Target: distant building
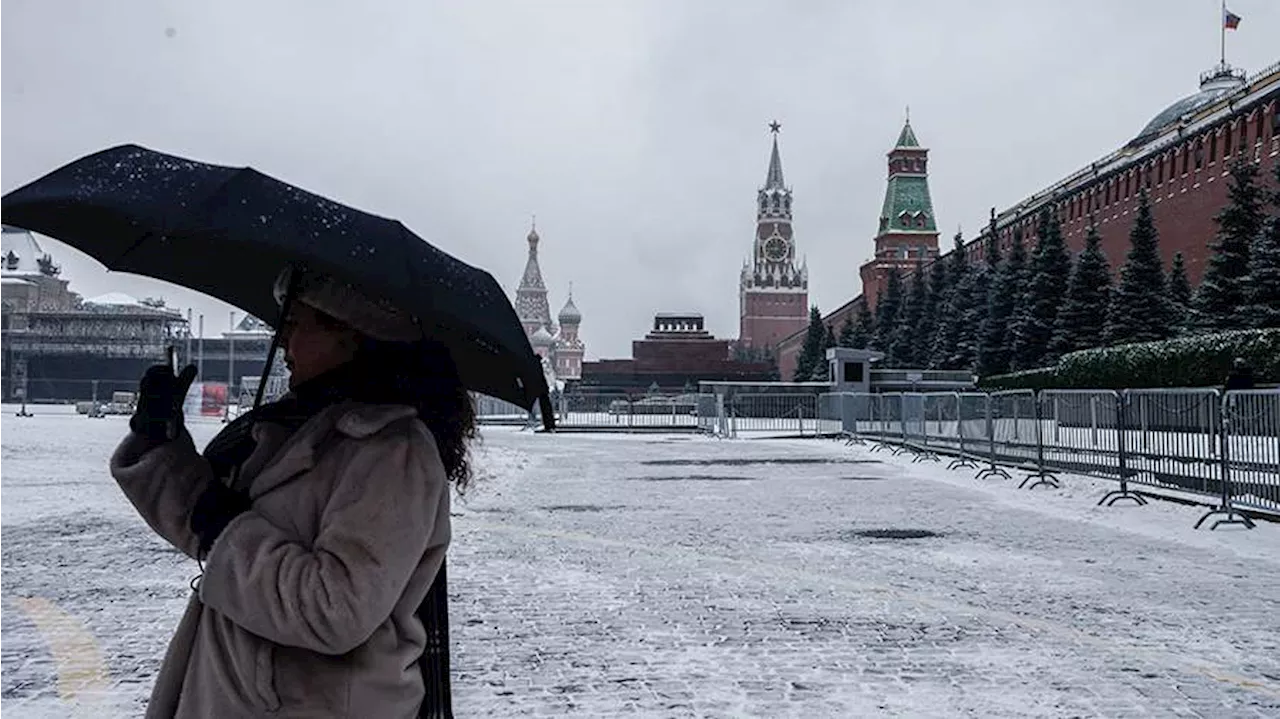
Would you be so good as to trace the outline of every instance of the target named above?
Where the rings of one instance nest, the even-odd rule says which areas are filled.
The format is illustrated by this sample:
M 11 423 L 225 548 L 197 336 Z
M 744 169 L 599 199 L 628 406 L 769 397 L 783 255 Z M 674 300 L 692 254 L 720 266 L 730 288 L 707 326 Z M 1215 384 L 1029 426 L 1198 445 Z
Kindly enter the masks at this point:
M 202 365 L 201 381 L 225 382 L 231 368 L 228 358 L 230 339 L 192 339 L 188 319 L 159 299 L 138 299 L 116 291 L 85 300 L 69 288 L 69 281 L 61 276 L 61 268 L 33 234 L 24 229 L 5 226 L 0 249 L 0 287 L 3 305 L 0 314 L 0 375 L 4 402 L 18 401 L 24 396 L 31 401 L 70 401 L 109 397 L 112 391 L 136 390 L 139 379 L 149 366 L 163 361 L 167 347 L 175 346 L 181 363 L 192 362 Z M 270 338 L 241 323 L 244 332 L 234 341 L 236 376 L 261 374 Z M 203 348 L 203 363 L 196 355 Z
M 61 268 L 31 232 L 9 226 L 3 228 L 0 250 L 0 373 L 4 402 L 90 399 L 98 389 L 102 398 L 115 390 L 134 389 L 147 366 L 162 361 L 167 347 L 186 334 L 186 321 L 179 313 L 164 306 L 163 300 L 137 299 L 115 292 L 86 301 L 69 289 L 69 281 L 61 276 Z
M 782 340 L 805 327 L 808 316 L 808 270 L 798 259 L 792 224 L 792 190 L 785 185 L 777 139 L 780 124 L 774 122 L 770 127 L 773 133 L 773 143 L 765 184 L 757 193 L 757 226 L 750 260 L 745 263 L 740 274 L 740 323 L 738 346 L 744 350 L 756 350 L 755 355 L 763 351 L 772 351 Z
M 888 153 L 888 179 L 874 243 L 874 258 L 859 269 L 864 293 L 874 310 L 877 295 L 884 288 L 889 272 L 895 268 L 905 280 L 917 266 L 928 264 L 938 257 L 938 231 L 928 181 L 928 149 L 920 145 L 908 119 L 904 125 L 894 146 Z
M 769 379 L 772 366 L 764 362 L 742 362 L 731 359 L 731 340 L 716 338 L 705 329 L 703 315 L 695 313 L 660 313 L 654 317 L 652 329 L 643 339 L 632 341 L 632 359 L 605 359 L 584 363 L 581 381 L 570 383 L 570 387 L 617 390 L 634 393 L 657 389 L 664 392 L 697 391 L 698 381 L 765 381 Z
M 559 327 L 552 321 L 546 288 L 538 260 L 538 247 L 540 239 L 535 227 L 531 229 L 527 237 L 528 247 L 528 258 L 516 295 L 515 308 L 535 353 L 542 357 L 551 379 L 557 381 L 575 380 L 581 377 L 585 346 L 579 335 L 582 314 L 573 302 L 572 290 L 557 317 Z

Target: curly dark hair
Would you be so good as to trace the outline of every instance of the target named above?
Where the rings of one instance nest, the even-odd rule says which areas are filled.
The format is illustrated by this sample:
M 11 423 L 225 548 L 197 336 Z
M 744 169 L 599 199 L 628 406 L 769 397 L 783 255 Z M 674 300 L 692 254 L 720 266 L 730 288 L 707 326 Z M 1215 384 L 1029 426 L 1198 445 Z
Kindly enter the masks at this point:
M 416 408 L 419 417 L 434 437 L 448 477 L 460 494 L 465 492 L 472 478 L 469 445 L 480 436 L 474 403 L 470 393 L 460 380 L 457 367 L 447 347 L 433 339 L 407 343 L 377 341 L 363 337 L 355 358 L 368 379 L 367 396 L 360 399 L 408 404 Z

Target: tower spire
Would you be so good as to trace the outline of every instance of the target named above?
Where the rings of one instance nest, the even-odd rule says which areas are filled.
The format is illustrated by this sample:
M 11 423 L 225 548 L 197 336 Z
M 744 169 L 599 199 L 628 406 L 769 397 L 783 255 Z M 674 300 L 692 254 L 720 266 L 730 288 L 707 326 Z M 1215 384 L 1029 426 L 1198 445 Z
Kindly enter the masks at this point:
M 772 151 L 764 189 L 776 189 L 780 190 L 785 188 L 777 137 L 782 125 L 775 120 L 769 124 L 770 131 L 773 136 Z
M 531 334 L 541 327 L 546 327 L 549 333 L 554 329 L 550 314 L 546 288 L 541 272 L 538 259 L 538 246 L 540 238 L 533 223 L 527 236 L 528 254 L 525 268 L 516 293 L 516 311 L 527 332 Z

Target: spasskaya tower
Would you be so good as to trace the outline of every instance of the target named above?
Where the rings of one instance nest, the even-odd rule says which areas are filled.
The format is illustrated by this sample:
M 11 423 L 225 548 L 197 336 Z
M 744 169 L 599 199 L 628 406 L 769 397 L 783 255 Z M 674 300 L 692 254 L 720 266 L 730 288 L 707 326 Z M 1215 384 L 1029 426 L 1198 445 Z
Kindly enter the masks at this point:
M 739 346 L 756 349 L 775 348 L 780 341 L 804 328 L 808 321 L 808 286 L 807 267 L 798 262 L 792 224 L 792 190 L 785 185 L 778 144 L 779 123 L 773 122 L 769 127 L 773 137 L 772 150 L 765 185 L 757 193 L 757 225 L 751 258 L 742 268 L 740 279 L 740 323 Z

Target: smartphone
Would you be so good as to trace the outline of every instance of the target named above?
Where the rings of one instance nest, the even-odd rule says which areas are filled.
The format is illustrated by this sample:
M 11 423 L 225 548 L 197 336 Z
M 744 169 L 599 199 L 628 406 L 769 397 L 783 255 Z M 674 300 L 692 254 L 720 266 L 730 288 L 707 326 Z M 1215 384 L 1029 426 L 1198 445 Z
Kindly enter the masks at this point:
M 176 439 L 179 433 L 179 422 L 176 415 L 180 411 L 185 398 L 174 398 L 178 402 L 178 406 L 174 408 L 174 417 L 168 420 L 166 427 L 166 433 L 167 439 L 171 440 Z M 170 344 L 166 349 L 166 362 L 175 376 L 178 374 L 176 347 Z

